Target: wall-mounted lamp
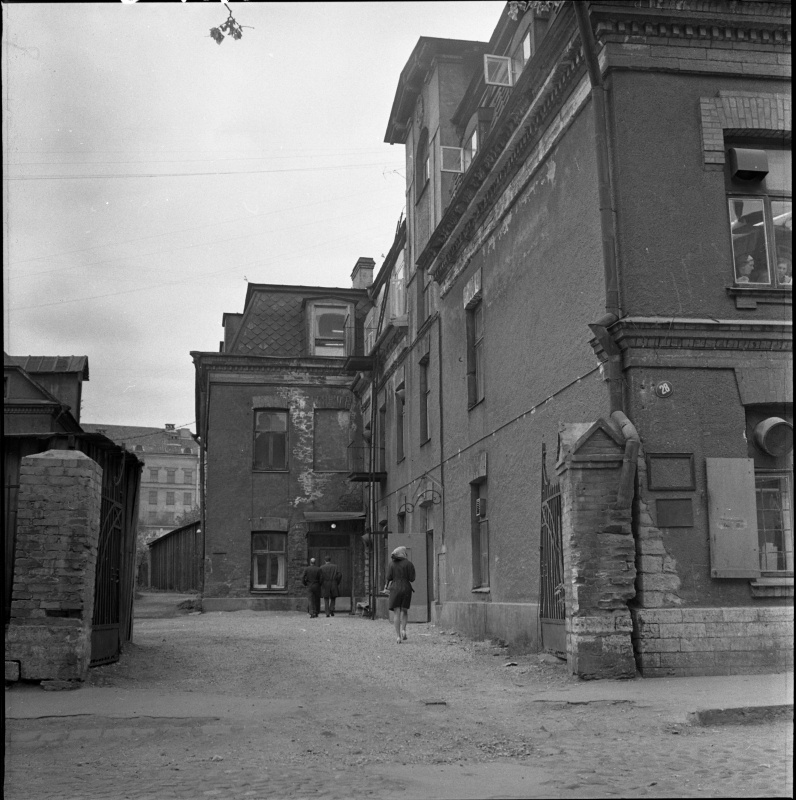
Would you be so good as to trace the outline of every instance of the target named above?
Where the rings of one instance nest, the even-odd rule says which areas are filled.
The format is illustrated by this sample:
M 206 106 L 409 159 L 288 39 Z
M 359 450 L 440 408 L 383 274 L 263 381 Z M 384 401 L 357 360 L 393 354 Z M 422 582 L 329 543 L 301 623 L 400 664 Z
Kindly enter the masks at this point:
M 793 425 L 782 418 L 774 417 L 769 417 L 756 425 L 754 429 L 754 438 L 757 445 L 768 454 L 776 457 L 785 456 L 793 450 Z

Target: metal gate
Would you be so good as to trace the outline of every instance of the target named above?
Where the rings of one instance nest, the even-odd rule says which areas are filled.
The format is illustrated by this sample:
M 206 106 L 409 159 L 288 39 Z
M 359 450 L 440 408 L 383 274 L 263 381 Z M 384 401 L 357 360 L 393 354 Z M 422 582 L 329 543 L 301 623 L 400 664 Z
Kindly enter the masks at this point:
M 565 601 L 561 496 L 559 483 L 550 481 L 546 469 L 546 447 L 542 444 L 541 517 L 540 544 L 540 615 L 542 650 L 566 658 Z
M 123 458 L 114 459 L 108 458 L 103 474 L 101 521 L 96 567 L 95 597 L 92 625 L 91 667 L 118 661 L 121 648 L 121 562 L 124 526 L 124 514 L 125 464 Z

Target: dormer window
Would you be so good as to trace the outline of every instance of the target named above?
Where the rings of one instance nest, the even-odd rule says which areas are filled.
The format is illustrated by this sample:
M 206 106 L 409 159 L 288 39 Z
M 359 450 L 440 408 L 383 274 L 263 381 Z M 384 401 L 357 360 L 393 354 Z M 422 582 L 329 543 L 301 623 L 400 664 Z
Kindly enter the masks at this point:
M 328 357 L 344 357 L 353 353 L 353 317 L 353 308 L 349 305 L 326 300 L 315 302 L 308 306 L 309 314 L 309 323 L 310 355 Z

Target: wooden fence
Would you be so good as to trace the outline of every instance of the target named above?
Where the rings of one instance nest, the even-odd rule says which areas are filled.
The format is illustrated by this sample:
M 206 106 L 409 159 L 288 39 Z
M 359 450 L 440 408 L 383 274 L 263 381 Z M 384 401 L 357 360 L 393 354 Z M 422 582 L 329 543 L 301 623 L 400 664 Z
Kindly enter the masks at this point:
M 159 590 L 179 592 L 202 591 L 203 540 L 200 522 L 194 522 L 176 529 L 150 543 L 150 587 Z

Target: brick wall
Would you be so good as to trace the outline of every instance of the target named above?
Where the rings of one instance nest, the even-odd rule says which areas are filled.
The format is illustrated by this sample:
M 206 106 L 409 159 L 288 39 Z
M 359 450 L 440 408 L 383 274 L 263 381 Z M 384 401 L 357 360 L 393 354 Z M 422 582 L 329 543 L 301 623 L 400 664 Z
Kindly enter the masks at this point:
M 33 680 L 85 680 L 90 660 L 96 560 L 100 525 L 102 469 L 92 459 L 78 451 L 51 450 L 24 458 L 21 463 L 13 589 L 9 623 L 5 641 L 6 678 Z
M 633 609 L 634 626 L 633 643 L 644 677 L 768 673 L 793 667 L 793 607 L 758 607 L 655 609 Z
M 622 439 L 607 423 L 600 421 L 584 432 L 584 425 L 564 425 L 561 434 L 563 457 L 557 466 L 561 483 L 567 654 L 568 667 L 583 678 L 634 677 L 636 672 L 631 640 L 632 623 L 627 603 L 635 594 L 635 548 L 632 534 L 630 508 L 620 508 L 616 502 L 624 449 Z

